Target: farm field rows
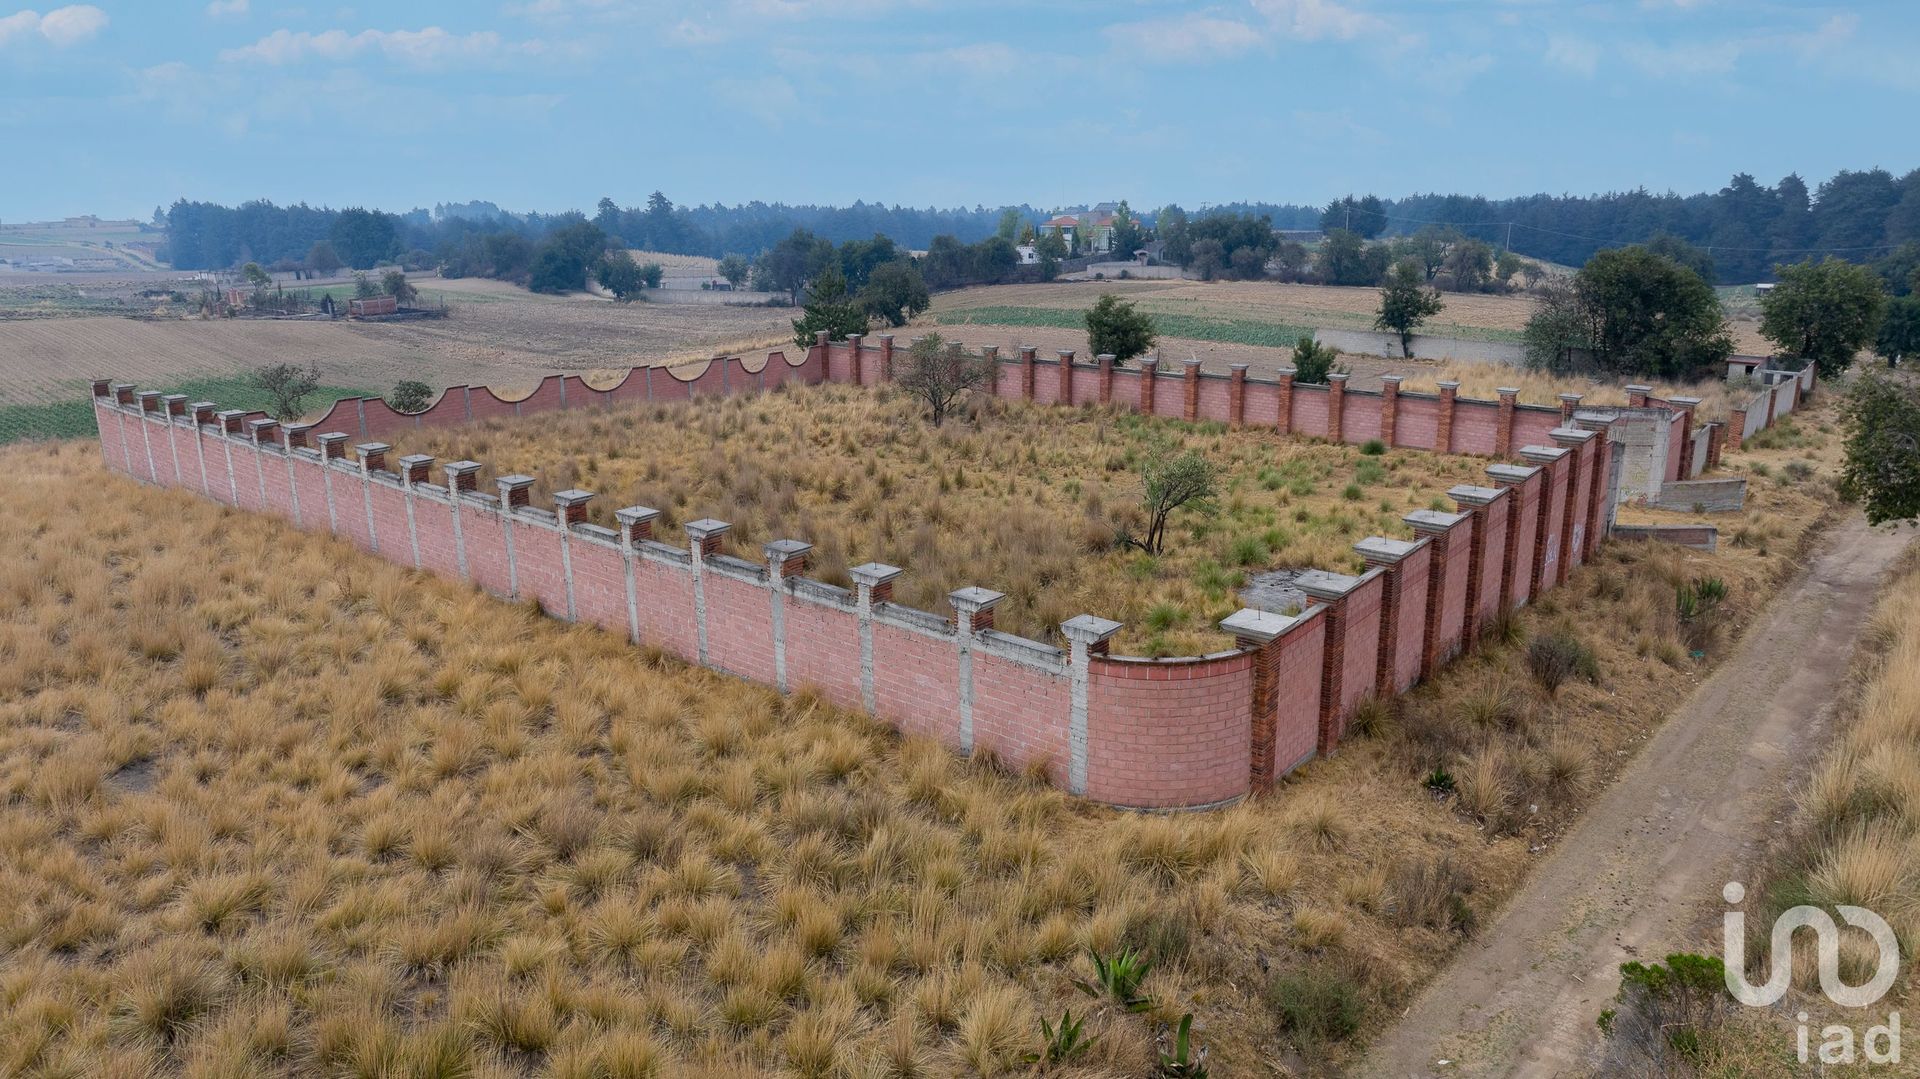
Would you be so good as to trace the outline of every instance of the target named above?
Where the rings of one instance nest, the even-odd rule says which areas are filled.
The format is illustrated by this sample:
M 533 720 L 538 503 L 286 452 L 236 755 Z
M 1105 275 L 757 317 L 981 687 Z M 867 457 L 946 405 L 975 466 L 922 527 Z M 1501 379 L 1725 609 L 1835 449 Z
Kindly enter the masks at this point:
M 0 539 L 13 553 L 0 580 L 0 886 L 16 898 L 0 914 L 0 1070 L 78 1072 L 608 1074 L 1006 1073 L 1043 1045 L 1038 1020 L 1072 1006 L 1098 1040 L 1075 1075 L 1142 1075 L 1180 1014 L 1191 1012 L 1217 1075 L 1333 1071 L 1513 889 L 1531 860 L 1697 678 L 1671 607 L 1674 582 L 1718 572 L 1732 584 L 1723 634 L 1739 624 L 1785 567 L 1810 518 L 1781 522 L 1774 544 L 1712 554 L 1620 544 L 1397 706 L 1370 710 L 1338 756 L 1308 765 L 1272 796 L 1219 812 L 1164 816 L 1111 813 L 797 695 L 783 698 L 361 555 L 342 542 L 102 473 L 97 448 L 78 443 L 0 450 L 22 510 L 0 519 Z M 951 436 L 989 450 L 1019 445 L 1024 408 L 1010 409 L 1006 430 L 899 440 L 873 455 L 842 429 L 798 445 L 758 412 L 787 402 L 740 400 L 714 412 L 711 423 L 766 433 L 785 459 L 739 463 L 804 470 L 808 457 L 875 460 L 875 477 L 848 476 L 850 503 Z M 663 490 L 688 440 L 666 421 L 599 433 L 622 453 L 577 466 L 587 487 L 629 466 Z M 1143 1014 L 1077 992 L 1089 948 L 1105 956 L 1131 946 L 1152 960 Z M 967 468 L 967 490 L 1017 477 L 997 502 L 1003 516 L 1059 505 L 1070 477 L 1050 476 L 1043 467 Z M 1546 691 L 1529 672 L 1524 640 L 1553 633 L 1592 652 L 1592 674 Z M 503 464 L 513 455 L 504 432 L 470 432 Z M 1817 507 L 1813 485 L 1779 488 Z M 869 423 L 900 427 L 880 403 Z M 538 458 L 512 463 L 555 478 Z

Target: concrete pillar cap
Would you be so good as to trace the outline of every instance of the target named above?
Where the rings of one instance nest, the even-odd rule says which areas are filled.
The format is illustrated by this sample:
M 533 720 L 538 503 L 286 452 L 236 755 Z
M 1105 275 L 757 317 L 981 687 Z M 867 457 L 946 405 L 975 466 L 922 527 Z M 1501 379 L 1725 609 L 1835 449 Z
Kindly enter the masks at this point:
M 516 474 L 496 478 L 496 484 L 502 491 L 523 489 L 530 486 L 535 482 L 534 477 Z
M 953 607 L 960 612 L 969 614 L 991 608 L 1005 598 L 1005 594 L 978 586 L 969 586 L 951 592 L 948 598 Z
M 1371 564 L 1397 564 L 1418 549 L 1422 541 L 1408 541 L 1376 536 L 1363 539 L 1354 544 L 1355 551 Z
M 1266 643 L 1278 638 L 1303 620 L 1301 617 L 1292 617 L 1254 608 L 1244 608 L 1220 620 L 1219 625 L 1222 630 L 1238 638 Z
M 1297 375 L 1297 369 L 1290 366 L 1281 366 L 1276 368 L 1276 375 L 1286 378 L 1291 378 Z
M 812 550 L 814 544 L 796 539 L 781 539 L 768 542 L 763 547 L 763 553 L 768 560 L 778 563 L 806 554 Z
M 1160 361 L 1156 358 L 1152 357 L 1143 357 L 1139 362 L 1143 368 L 1152 368 L 1157 366 Z
M 1682 406 L 1686 408 L 1691 408 L 1697 406 L 1702 402 L 1702 398 L 1685 396 L 1673 396 L 1666 399 L 1670 404 Z
M 1351 377 L 1349 373 L 1338 372 L 1328 373 L 1329 383 L 1346 383 Z
M 1336 600 L 1344 597 L 1360 583 L 1360 577 L 1320 570 L 1309 570 L 1301 573 L 1294 581 L 1294 586 L 1313 599 Z
M 1445 391 L 1452 390 L 1457 391 L 1460 385 L 1459 380 L 1438 380 L 1437 385 L 1441 390 Z
M 1387 386 L 1398 387 L 1404 380 L 1404 376 L 1393 374 L 1380 375 L 1381 382 Z
M 162 400 L 169 403 L 176 402 L 185 402 L 188 395 L 175 393 L 177 394 L 168 394 L 162 395 Z
M 1090 614 L 1081 614 L 1061 623 L 1061 632 L 1072 642 L 1090 646 L 1108 640 L 1123 627 L 1123 623 L 1098 617 Z
M 349 437 L 345 432 L 328 432 L 317 435 L 317 441 L 324 444 L 331 444 L 343 442 Z M 218 414 L 222 416 L 232 414 L 232 410 Z
M 399 463 L 405 467 L 413 467 L 432 464 L 435 460 L 434 456 L 422 454 L 412 454 L 399 457 Z
M 848 574 L 857 584 L 870 588 L 877 587 L 896 579 L 903 571 L 900 567 L 874 562 L 870 562 L 849 569 Z
M 1558 442 L 1586 443 L 1596 437 L 1596 432 L 1577 428 L 1558 427 L 1549 431 L 1549 436 Z
M 595 497 L 594 493 L 579 489 L 570 489 L 554 493 L 554 499 L 557 505 L 565 507 L 581 504 Z
M 1496 392 L 1501 398 L 1516 397 L 1521 390 L 1517 387 L 1497 387 Z
M 1402 519 L 1418 533 L 1425 535 L 1443 533 L 1469 519 L 1467 514 L 1432 510 L 1418 510 L 1405 515 Z
M 1531 445 L 1520 448 L 1519 453 L 1525 459 L 1545 464 L 1556 461 L 1566 456 L 1570 452 L 1564 448 Z
M 686 524 L 684 528 L 688 535 L 696 540 L 702 540 L 725 533 L 731 529 L 731 524 L 711 518 L 704 518 Z
M 1559 399 L 1564 402 L 1578 403 L 1583 400 L 1585 394 L 1566 392 L 1558 394 Z
M 246 416 L 246 410 L 238 409 L 226 409 L 216 413 L 217 417 L 224 420 Z M 345 433 L 340 433 L 335 438 L 336 441 L 343 440 L 348 437 Z M 323 439 L 329 437 L 322 435 Z
M 1535 466 L 1522 466 L 1507 464 L 1495 464 L 1487 467 L 1486 472 L 1497 484 L 1508 485 L 1519 485 L 1541 470 Z
M 468 474 L 478 471 L 483 467 L 480 462 L 469 460 L 464 460 L 447 463 L 443 467 L 443 471 L 450 476 L 459 476 Z
M 1623 388 L 1630 393 L 1636 392 L 1641 393 L 1650 394 L 1653 388 L 1649 385 L 1639 384 L 1628 384 Z
M 1449 489 L 1448 495 L 1460 503 L 1468 505 L 1487 505 L 1503 496 L 1505 492 L 1502 488 L 1473 485 L 1458 485 Z
M 384 454 L 391 449 L 391 445 L 381 442 L 368 442 L 355 445 L 356 452 L 363 457 L 378 454 Z
M 1250 365 L 1246 363 L 1231 363 L 1229 366 L 1231 371 L 1239 374 L 1243 374 L 1248 370 Z
M 651 507 L 637 506 L 630 506 L 615 511 L 615 517 L 621 524 L 630 526 L 655 520 L 660 516 L 660 511 Z

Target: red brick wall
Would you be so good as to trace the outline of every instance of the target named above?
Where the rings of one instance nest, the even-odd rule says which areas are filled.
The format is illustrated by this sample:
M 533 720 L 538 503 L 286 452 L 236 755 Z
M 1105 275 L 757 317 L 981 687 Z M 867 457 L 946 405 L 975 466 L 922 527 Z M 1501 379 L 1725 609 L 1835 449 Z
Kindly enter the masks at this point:
M 953 642 L 927 637 L 878 622 L 873 627 L 875 703 L 878 714 L 906 733 L 933 737 L 951 748 L 959 745 L 958 678 L 958 652 Z
M 1034 367 L 1034 400 L 1041 404 L 1053 404 L 1060 400 L 1058 391 L 1059 372 L 1057 360 L 1036 360 Z
M 1446 543 L 1447 570 L 1441 597 L 1436 645 L 1437 663 L 1444 663 L 1459 651 L 1464 630 L 1467 610 L 1470 528 L 1463 523 L 1434 538 L 1434 544 Z
M 1548 432 L 1562 425 L 1558 409 L 1551 410 L 1533 406 L 1518 406 L 1515 411 L 1513 445 L 1517 453 L 1518 448 L 1527 445 L 1554 445 Z
M 1477 624 L 1484 625 L 1499 613 L 1501 592 L 1502 570 L 1513 495 L 1509 494 L 1481 508 L 1481 524 L 1485 533 L 1480 590 L 1476 605 Z
M 1225 423 L 1231 421 L 1230 396 L 1230 384 L 1227 380 L 1203 377 L 1199 380 L 1198 391 L 1198 415 L 1200 419 Z
M 1282 639 L 1277 679 L 1279 687 L 1273 774 L 1282 775 L 1314 754 L 1317 748 L 1326 623 L 1325 617 L 1313 616 Z
M 854 710 L 863 708 L 860 672 L 861 654 L 857 614 L 817 604 L 793 601 L 791 595 L 785 607 L 787 673 L 789 686 L 796 689 L 811 687 L 820 690 L 836 705 Z
M 764 586 L 722 575 L 709 567 L 704 576 L 709 665 L 738 676 L 765 684 L 775 684 L 776 677 L 771 630 L 771 596 Z
M 1249 654 L 1185 661 L 1134 661 L 1093 657 L 1089 677 L 1089 739 L 1088 796 L 1101 801 L 1143 807 L 1203 805 L 1238 797 L 1247 791 L 1250 763 L 1252 664 Z
M 1296 382 L 1293 389 L 1292 430 L 1298 434 L 1317 437 L 1325 437 L 1327 430 L 1327 388 L 1323 385 L 1303 384 Z
M 1545 529 L 1544 536 L 1536 531 L 1536 547 L 1546 552 L 1545 563 L 1541 570 L 1539 592 L 1543 593 L 1558 583 L 1560 568 L 1560 550 L 1562 541 L 1569 469 L 1567 457 L 1563 457 L 1545 467 L 1550 475 L 1551 490 L 1543 516 Z
M 1342 437 L 1345 442 L 1357 444 L 1381 437 L 1382 430 L 1381 417 L 1383 398 L 1376 394 L 1369 394 L 1354 390 L 1350 386 L 1343 396 L 1343 408 Z M 1401 441 L 1397 432 L 1395 441 Z
M 1401 576 L 1393 670 L 1393 691 L 1402 693 L 1418 682 L 1421 666 L 1432 553 L 1432 543 L 1425 543 L 1402 559 L 1397 569 Z
M 1507 585 L 1510 589 L 1510 603 L 1517 607 L 1525 604 L 1531 596 L 1531 563 L 1539 521 L 1540 474 L 1535 475 L 1511 489 L 1507 497 L 1509 516 L 1509 530 L 1513 533 L 1509 547 L 1513 554 L 1511 560 L 1501 568 L 1507 576 Z
M 1347 720 L 1360 700 L 1376 693 L 1382 595 L 1384 584 L 1384 572 L 1370 571 L 1346 597 L 1345 642 L 1340 704 L 1335 726 L 1336 740 L 1344 731 Z
M 1498 403 L 1461 397 L 1456 400 L 1452 438 L 1454 453 L 1492 455 L 1496 446 L 1499 415 Z M 1526 443 L 1515 442 L 1516 446 Z
M 1402 393 L 1398 399 L 1395 445 L 1432 449 L 1436 445 L 1439 410 L 1439 401 L 1429 398 L 1415 397 Z
M 1005 765 L 1022 771 L 1034 762 L 1045 761 L 1053 781 L 1064 785 L 1068 774 L 1070 752 L 1071 684 L 1067 677 L 1038 670 L 976 649 L 972 653 L 973 677 L 972 719 L 975 750 L 991 749 Z

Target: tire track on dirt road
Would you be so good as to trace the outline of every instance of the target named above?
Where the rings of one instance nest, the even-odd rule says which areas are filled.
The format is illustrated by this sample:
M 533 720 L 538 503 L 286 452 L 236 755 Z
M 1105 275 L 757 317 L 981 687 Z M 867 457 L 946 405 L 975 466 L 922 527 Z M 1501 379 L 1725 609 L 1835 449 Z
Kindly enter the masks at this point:
M 1786 584 L 1725 661 L 1659 730 L 1632 765 L 1536 870 L 1499 916 L 1434 979 L 1403 1017 L 1378 1040 L 1355 1073 L 1385 1079 L 1416 1077 L 1556 1076 L 1589 1074 L 1598 1043 L 1595 1019 L 1618 992 L 1620 963 L 1686 949 L 1721 908 L 1722 885 L 1740 879 L 1765 847 L 1766 834 L 1790 813 L 1790 790 L 1831 739 L 1832 713 L 1856 643 L 1887 571 L 1914 534 L 1869 526 L 1856 510 L 1832 529 L 1803 572 Z

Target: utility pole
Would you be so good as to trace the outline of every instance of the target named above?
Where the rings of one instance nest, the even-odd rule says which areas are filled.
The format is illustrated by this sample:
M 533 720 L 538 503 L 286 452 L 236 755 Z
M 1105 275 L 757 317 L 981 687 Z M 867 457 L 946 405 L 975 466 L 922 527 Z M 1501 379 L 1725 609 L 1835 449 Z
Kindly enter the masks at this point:
M 1506 225 L 1506 239 L 1504 247 L 1505 251 L 1511 252 L 1511 238 L 1513 222 L 1509 221 Z

